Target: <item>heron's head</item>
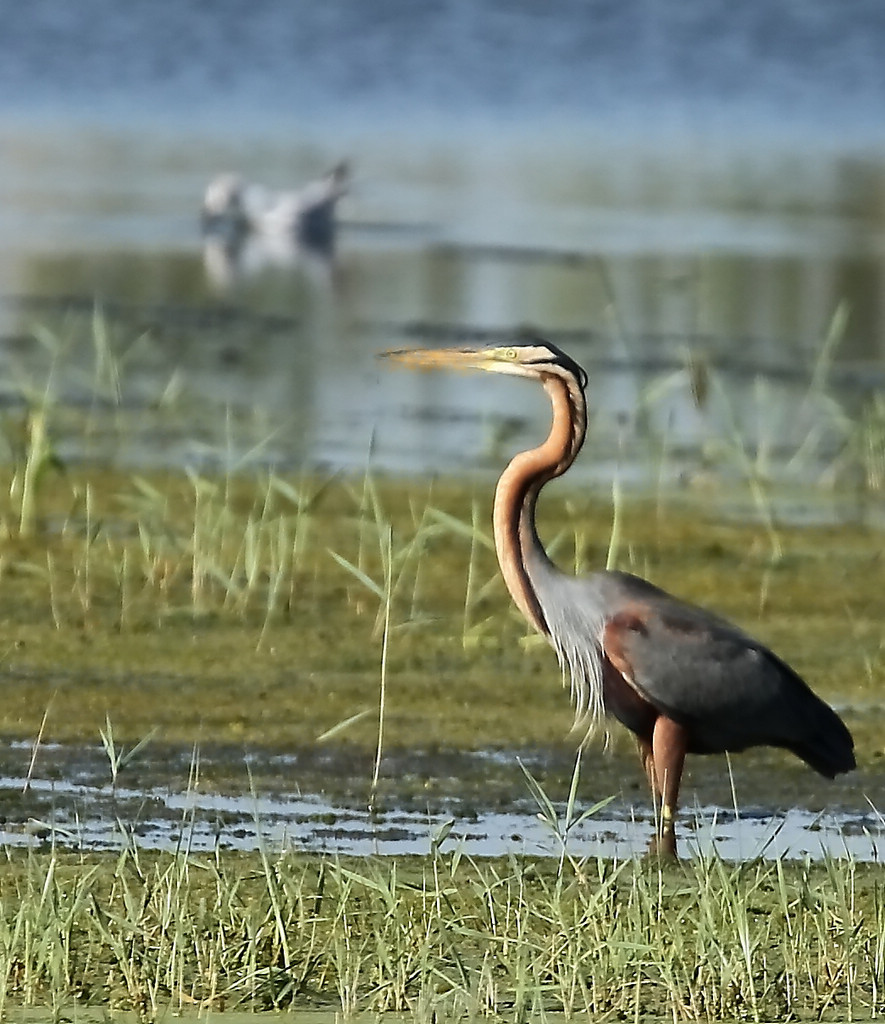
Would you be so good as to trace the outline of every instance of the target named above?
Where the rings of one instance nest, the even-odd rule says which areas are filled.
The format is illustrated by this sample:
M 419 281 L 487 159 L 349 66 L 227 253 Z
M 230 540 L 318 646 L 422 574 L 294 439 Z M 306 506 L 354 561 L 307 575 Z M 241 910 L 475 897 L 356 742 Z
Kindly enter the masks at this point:
M 584 369 L 569 356 L 551 343 L 529 332 L 520 332 L 511 343 L 499 346 L 393 350 L 381 353 L 382 357 L 389 358 L 410 366 L 430 369 L 445 368 L 482 370 L 543 381 L 546 376 L 570 377 L 583 392 L 589 380 Z

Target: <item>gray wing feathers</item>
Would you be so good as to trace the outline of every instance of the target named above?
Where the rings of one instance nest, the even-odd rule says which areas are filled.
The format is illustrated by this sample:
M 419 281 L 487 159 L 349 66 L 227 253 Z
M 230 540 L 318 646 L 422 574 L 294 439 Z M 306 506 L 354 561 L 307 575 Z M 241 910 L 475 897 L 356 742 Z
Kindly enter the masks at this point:
M 704 725 L 705 739 L 713 749 L 734 749 L 762 742 L 782 742 L 799 739 L 805 732 L 809 699 L 818 702 L 803 681 L 765 649 L 703 623 L 671 622 L 653 617 L 646 625 L 645 632 L 630 632 L 624 639 L 624 650 L 634 673 L 633 682 L 653 704 L 679 722 Z
M 839 717 L 809 688 L 805 681 L 775 654 L 731 624 L 699 608 L 684 603 L 646 584 L 642 599 L 649 612 L 635 629 L 626 629 L 621 636 L 622 648 L 632 669 L 634 685 L 662 712 L 689 727 L 695 752 L 738 751 L 754 745 L 775 745 L 790 749 L 822 774 L 831 775 L 854 767 L 853 740 Z

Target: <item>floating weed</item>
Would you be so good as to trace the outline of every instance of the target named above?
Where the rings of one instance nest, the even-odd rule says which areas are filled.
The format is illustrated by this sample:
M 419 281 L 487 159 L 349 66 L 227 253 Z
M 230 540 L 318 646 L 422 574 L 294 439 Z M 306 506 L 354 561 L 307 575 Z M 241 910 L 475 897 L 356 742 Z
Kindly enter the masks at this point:
M 486 741 L 492 712 L 511 734 L 529 735 L 509 703 L 495 710 L 494 677 L 506 672 L 517 699 L 537 708 L 545 690 L 530 680 L 530 673 L 555 671 L 541 651 L 519 649 L 525 626 L 511 608 L 488 537 L 489 495 L 436 483 L 433 506 L 423 506 L 424 490 L 389 482 L 378 492 L 386 507 L 382 519 L 363 528 L 365 569 L 356 574 L 360 543 L 347 484 L 257 477 L 225 484 L 194 475 L 97 479 L 77 469 L 55 496 L 58 532 L 30 543 L 8 541 L 4 548 L 2 602 L 12 663 L 34 674 L 65 661 L 77 672 L 78 686 L 101 689 L 123 671 L 134 648 L 169 675 L 166 704 L 181 706 L 173 676 L 209 668 L 219 674 L 241 649 L 255 649 L 254 676 L 277 681 L 284 668 L 274 655 L 310 660 L 307 671 L 351 676 L 330 705 L 312 702 L 307 732 L 311 738 L 364 708 L 377 676 L 376 640 L 383 635 L 389 590 L 390 671 L 447 674 L 462 701 L 474 701 L 484 717 L 476 719 L 475 742 Z M 576 516 L 553 493 L 542 509 L 541 530 L 562 538 L 558 558 L 565 567 L 583 547 L 582 562 L 601 566 L 609 537 L 621 534 L 619 564 L 749 625 L 763 608 L 765 621 L 752 627 L 821 683 L 825 694 L 850 702 L 872 699 L 882 667 L 877 551 L 873 533 L 818 527 L 779 530 L 789 557 L 774 568 L 751 547 L 760 529 L 669 510 L 656 520 L 648 504 L 623 494 L 613 502 L 581 499 Z M 130 711 L 100 702 L 101 720 L 90 718 L 81 735 L 95 735 L 108 706 L 130 745 L 162 717 L 169 728 L 172 718 L 141 700 L 141 721 L 134 725 Z M 44 705 L 34 703 L 33 684 L 14 676 L 14 715 L 34 734 Z M 422 722 L 449 700 L 449 693 L 423 687 L 417 715 Z M 62 732 L 87 710 L 66 696 Z M 551 723 L 545 709 L 537 725 L 560 738 L 568 725 Z M 796 632 L 811 616 L 818 625 L 813 631 Z M 390 735 L 403 742 L 402 715 Z M 365 744 L 369 733 L 363 726 L 351 738 Z M 237 661 L 236 673 L 252 672 L 253 665 Z M 209 651 L 224 652 L 213 670 Z M 559 699 L 555 693 L 543 707 L 553 709 Z M 388 556 L 384 530 L 392 529 Z M 211 634 L 209 645 L 194 638 Z

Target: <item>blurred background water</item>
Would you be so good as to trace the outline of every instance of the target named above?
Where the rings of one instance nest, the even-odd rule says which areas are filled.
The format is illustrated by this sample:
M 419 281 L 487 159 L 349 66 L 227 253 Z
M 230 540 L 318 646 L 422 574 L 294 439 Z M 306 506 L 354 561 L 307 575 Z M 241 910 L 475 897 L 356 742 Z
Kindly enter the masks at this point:
M 547 421 L 545 400 L 514 382 L 384 371 L 374 356 L 382 348 L 495 336 L 528 321 L 562 344 L 590 369 L 595 444 L 582 469 L 606 487 L 615 471 L 641 485 L 661 476 L 692 481 L 715 464 L 782 474 L 801 483 L 869 477 L 875 466 L 846 463 L 854 423 L 871 421 L 885 374 L 885 7 L 873 0 L 617 0 L 565 0 L 552 6 L 526 0 L 376 0 L 130 3 L 1 0 L 0 50 L 0 401 L 12 406 L 43 387 L 51 368 L 55 401 L 96 411 L 97 380 L 108 405 L 107 422 L 55 438 L 66 458 L 98 458 L 126 466 L 208 461 L 354 469 L 366 464 L 405 472 L 499 465 L 504 454 L 539 437 Z M 236 251 L 201 235 L 199 209 L 208 180 L 224 170 L 279 188 L 296 187 L 348 159 L 354 175 L 331 254 L 254 238 Z

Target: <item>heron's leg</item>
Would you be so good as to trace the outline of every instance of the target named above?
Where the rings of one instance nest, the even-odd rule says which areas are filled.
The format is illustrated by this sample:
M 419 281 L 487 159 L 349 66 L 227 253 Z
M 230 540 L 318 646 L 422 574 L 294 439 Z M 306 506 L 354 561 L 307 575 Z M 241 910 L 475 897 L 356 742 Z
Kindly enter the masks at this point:
M 637 746 L 641 762 L 649 783 L 653 799 L 656 805 L 660 802 L 661 793 L 658 788 L 656 775 L 654 767 L 654 762 L 651 741 L 637 737 Z
M 661 814 L 658 852 L 676 856 L 675 822 L 679 792 L 687 747 L 687 732 L 685 728 L 662 714 L 656 720 L 652 737 L 650 762 L 654 776 L 654 786 L 661 798 Z
M 662 805 L 662 792 L 658 782 L 653 754 L 652 741 L 637 736 L 637 745 L 640 758 L 649 783 L 658 829 L 650 841 L 648 849 L 648 856 L 654 857 L 663 854 L 669 856 L 675 856 L 675 848 L 671 848 L 675 844 L 662 841 L 663 830 Z

